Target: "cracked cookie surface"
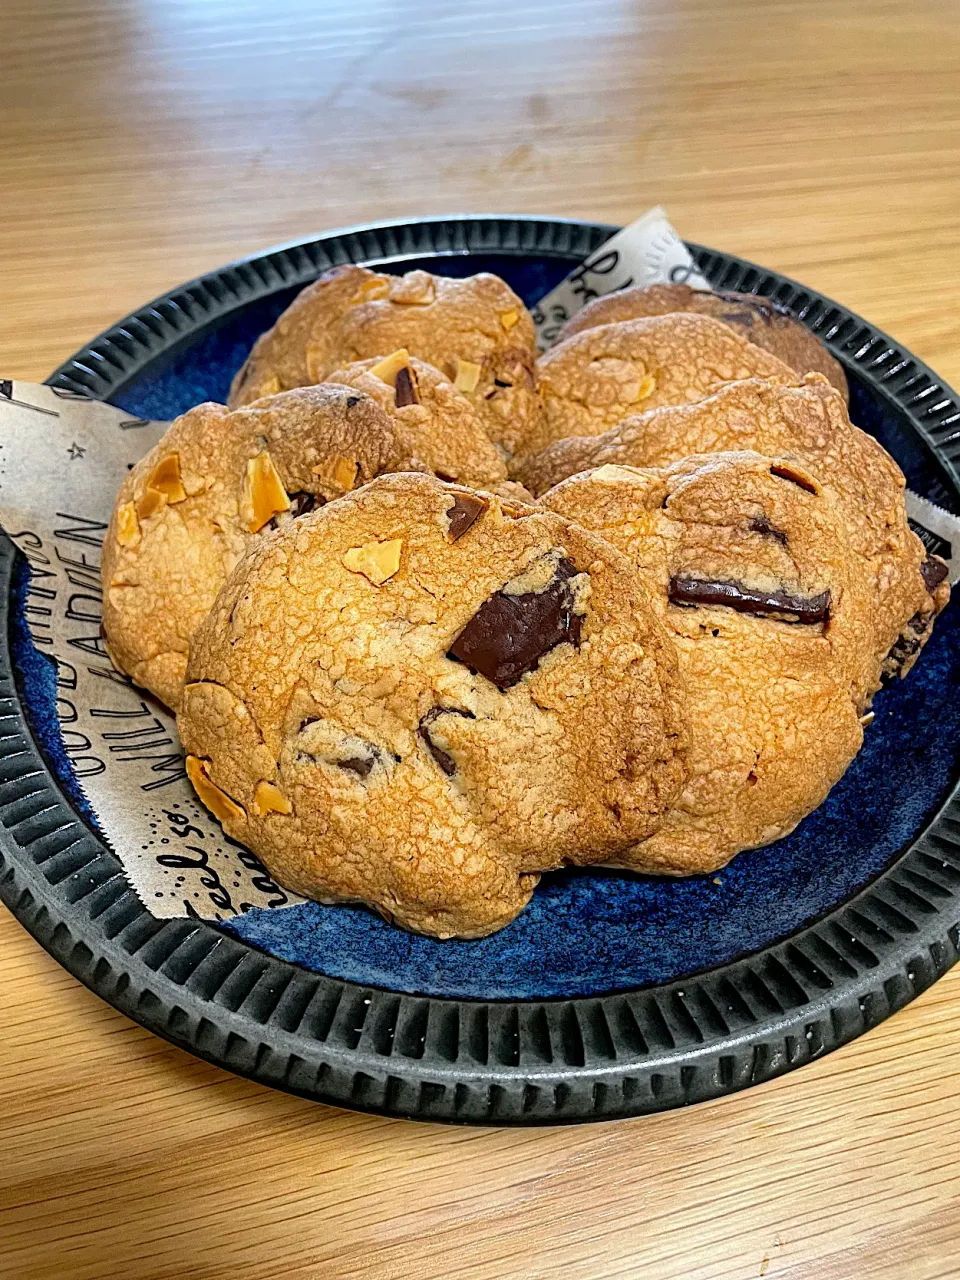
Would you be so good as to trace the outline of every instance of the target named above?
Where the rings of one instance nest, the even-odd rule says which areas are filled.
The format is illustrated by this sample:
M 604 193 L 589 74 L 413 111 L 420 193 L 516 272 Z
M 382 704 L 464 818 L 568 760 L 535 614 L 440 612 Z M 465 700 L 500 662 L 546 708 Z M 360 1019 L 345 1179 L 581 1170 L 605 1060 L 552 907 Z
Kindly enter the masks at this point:
M 592 300 L 565 324 L 559 335 L 559 341 L 598 325 L 678 312 L 695 312 L 709 316 L 733 327 L 751 342 L 777 357 L 800 375 L 812 372 L 822 374 L 847 399 L 848 387 L 843 368 L 814 334 L 784 308 L 772 300 L 758 295 L 733 292 L 696 290 L 685 284 L 656 284 L 627 288 Z
M 408 928 L 439 936 L 480 936 L 505 925 L 524 907 L 540 872 L 568 861 L 608 861 L 652 832 L 682 785 L 686 725 L 674 653 L 637 572 L 612 546 L 556 515 L 411 474 L 381 478 L 257 544 L 237 567 L 194 639 L 178 726 L 193 768 L 229 835 L 250 846 L 285 885 L 313 898 L 364 901 Z
M 190 638 L 206 614 L 225 580 L 252 540 L 388 470 L 424 469 L 410 454 L 406 436 L 373 399 L 352 388 L 330 384 L 272 396 L 235 412 L 213 403 L 199 405 L 173 422 L 158 445 L 135 466 L 120 488 L 103 548 L 104 635 L 114 664 L 172 708 L 178 706 Z
M 658 830 L 615 864 L 655 874 L 692 874 L 714 871 L 743 849 L 764 845 L 786 834 L 824 799 L 860 747 L 865 689 L 872 691 L 880 676 L 867 639 L 872 601 L 850 552 L 848 535 L 835 501 L 803 472 L 752 452 L 693 457 L 662 470 L 606 465 L 563 482 L 544 496 L 543 504 L 608 539 L 637 566 L 674 641 L 685 683 L 692 736 L 687 784 Z
M 527 436 L 523 455 L 529 456 L 557 440 L 573 436 L 600 435 L 631 414 L 663 405 L 683 404 L 704 399 L 727 382 L 758 376 L 796 382 L 796 375 L 782 361 L 751 343 L 724 323 L 706 316 L 680 313 L 596 326 L 556 344 L 537 360 L 537 383 L 543 411 L 540 432 Z
M 944 563 L 930 556 L 908 525 L 904 501 L 904 478 L 895 462 L 876 440 L 851 424 L 843 398 L 817 374 L 792 385 L 754 378 L 729 385 L 697 403 L 657 408 L 627 418 L 602 435 L 556 441 L 522 467 L 518 477 L 538 494 L 568 476 L 610 463 L 643 467 L 668 465 L 690 455 L 732 449 L 749 449 L 799 463 L 837 496 L 855 555 L 874 596 L 869 629 L 874 638 L 874 656 L 887 678 L 908 672 L 930 633 L 935 617 L 950 598 Z
M 539 402 L 533 384 L 535 337 L 533 323 L 520 298 L 498 277 L 485 272 L 458 280 L 418 270 L 395 276 L 348 264 L 327 272 L 300 293 L 271 329 L 260 337 L 234 380 L 229 403 L 237 406 L 267 393 L 323 381 L 336 368 L 372 357 L 383 357 L 400 348 L 439 369 L 472 402 L 488 435 L 508 457 L 538 428 Z

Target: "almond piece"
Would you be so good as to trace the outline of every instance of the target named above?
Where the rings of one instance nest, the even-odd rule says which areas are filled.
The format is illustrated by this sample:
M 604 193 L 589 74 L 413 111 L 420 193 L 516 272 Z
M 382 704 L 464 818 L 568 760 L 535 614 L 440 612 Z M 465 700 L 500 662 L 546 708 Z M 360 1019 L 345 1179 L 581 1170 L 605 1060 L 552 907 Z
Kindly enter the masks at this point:
M 147 488 L 137 503 L 137 514 L 141 520 L 146 520 L 156 514 L 159 510 L 167 505 L 167 498 L 165 494 L 158 490 L 151 488 Z
M 135 506 L 133 502 L 128 502 L 119 507 L 117 511 L 117 542 L 122 547 L 134 547 L 141 541 L 141 534 Z
M 383 542 L 375 542 L 352 548 L 345 552 L 342 558 L 343 564 L 349 571 L 363 574 L 375 585 L 380 585 L 397 573 L 399 567 L 402 539 L 394 539 Z
M 278 375 L 271 375 L 258 387 L 255 399 L 259 399 L 275 395 L 281 391 L 281 384 Z
M 350 305 L 355 305 L 384 298 L 390 291 L 390 281 L 382 279 L 376 279 L 364 282 L 350 300 Z
M 468 360 L 457 358 L 454 382 L 455 387 L 462 392 L 469 394 L 475 390 L 479 382 L 481 371 L 480 364 Z
M 646 399 L 652 394 L 656 387 L 656 380 L 654 376 L 648 374 L 640 381 L 638 392 L 636 399 L 638 401 Z
M 290 501 L 269 451 L 263 450 L 248 461 L 241 489 L 239 512 L 242 520 L 250 532 L 255 533 L 265 526 L 275 515 L 290 508 Z
M 368 370 L 371 375 L 391 386 L 395 386 L 396 376 L 400 369 L 409 367 L 410 357 L 406 349 L 401 348 L 386 356 Z
M 164 495 L 169 503 L 173 504 L 185 501 L 187 494 L 182 482 L 179 454 L 175 452 L 165 456 L 156 464 L 147 481 L 147 488 L 155 490 Z
M 332 459 L 312 468 L 312 474 L 330 481 L 346 493 L 351 491 L 355 486 L 359 472 L 359 464 L 356 460 L 336 455 Z
M 499 320 L 503 328 L 508 331 L 514 327 L 519 321 L 520 317 L 519 313 L 514 307 L 500 314 Z
M 390 284 L 389 292 L 390 302 L 401 305 L 428 305 L 434 301 L 436 296 L 435 282 L 429 273 L 421 270 L 413 270 L 393 279 Z
M 271 813 L 290 815 L 293 811 L 292 805 L 277 786 L 269 781 L 263 780 L 256 786 L 253 805 L 253 811 L 255 815 L 261 817 Z
M 186 772 L 200 800 L 220 822 L 232 821 L 243 821 L 247 818 L 244 809 L 210 779 L 208 772 L 209 761 L 192 755 L 186 755 Z

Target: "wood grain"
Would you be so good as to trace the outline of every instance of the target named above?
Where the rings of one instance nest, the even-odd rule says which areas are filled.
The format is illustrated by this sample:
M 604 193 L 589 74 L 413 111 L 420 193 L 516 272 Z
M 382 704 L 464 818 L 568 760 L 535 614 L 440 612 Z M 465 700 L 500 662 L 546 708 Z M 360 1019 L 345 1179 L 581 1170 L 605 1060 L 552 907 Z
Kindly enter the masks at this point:
M 474 0 L 458 6 L 435 0 L 4 0 L 0 119 L 0 371 L 36 380 L 107 323 L 183 279 L 268 244 L 358 220 L 454 211 L 542 212 L 624 220 L 660 200 L 684 234 L 797 276 L 890 331 L 949 379 L 960 383 L 960 31 L 955 0 L 806 0 Z M 77 985 L 4 913 L 0 927 L 0 1276 L 24 1280 L 272 1280 L 611 1279 L 696 1280 L 932 1280 L 960 1276 L 960 971 L 862 1040 L 797 1074 L 719 1103 L 633 1122 L 558 1130 L 447 1130 L 342 1113 L 273 1093 L 198 1062 L 135 1027 Z

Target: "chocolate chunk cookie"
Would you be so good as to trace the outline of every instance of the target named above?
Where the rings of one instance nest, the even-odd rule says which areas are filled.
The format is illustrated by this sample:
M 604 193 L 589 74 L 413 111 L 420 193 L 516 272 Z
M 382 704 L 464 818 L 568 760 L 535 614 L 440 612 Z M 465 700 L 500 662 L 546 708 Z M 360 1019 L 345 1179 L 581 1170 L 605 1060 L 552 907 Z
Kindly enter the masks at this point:
M 752 379 L 728 385 L 698 403 L 659 408 L 627 418 L 603 435 L 557 441 L 520 469 L 519 478 L 537 494 L 569 475 L 609 463 L 643 467 L 667 465 L 692 454 L 744 448 L 798 463 L 836 496 L 863 576 L 873 590 L 873 608 L 869 625 L 876 662 L 889 677 L 909 670 L 930 633 L 934 619 L 950 597 L 943 562 L 927 556 L 922 544 L 908 526 L 904 502 L 904 478 L 896 464 L 877 441 L 851 424 L 843 398 L 818 375 L 810 375 L 799 386 Z
M 356 361 L 385 356 L 401 348 L 443 372 L 473 404 L 489 437 L 509 456 L 536 428 L 540 408 L 533 384 L 535 337 L 532 321 L 520 298 L 501 280 L 488 272 L 457 280 L 417 270 L 398 277 L 349 265 L 330 270 L 302 292 L 272 328 L 259 339 L 235 379 L 228 403 L 238 406 L 267 393 L 322 381 L 336 369 Z
M 159 444 L 136 465 L 121 487 L 103 547 L 104 634 L 114 664 L 172 708 L 178 705 L 190 639 L 226 578 L 253 539 L 390 470 L 425 470 L 424 464 L 411 455 L 404 433 L 372 398 L 353 388 L 331 384 L 279 394 L 234 412 L 212 402 L 195 407 L 172 424 Z
M 779 304 L 765 297 L 728 291 L 713 292 L 695 289 L 683 284 L 658 284 L 629 288 L 592 300 L 564 326 L 559 336 L 561 340 L 599 325 L 676 312 L 694 312 L 706 315 L 734 327 L 748 340 L 777 357 L 801 375 L 811 372 L 820 373 L 848 399 L 848 386 L 842 367 L 830 354 L 817 337 Z
M 316 899 L 363 901 L 410 929 L 441 936 L 481 936 L 507 924 L 527 902 L 539 872 L 567 861 L 611 860 L 651 833 L 682 785 L 685 727 L 674 655 L 637 572 L 608 544 L 558 516 L 415 475 L 386 476 L 258 542 L 239 564 L 194 638 L 178 724 L 198 792 L 232 836 L 254 850 L 283 884 Z
M 646 470 L 610 465 L 568 479 L 544 496 L 542 504 L 600 534 L 628 556 L 644 577 L 675 643 L 686 686 L 692 737 L 687 785 L 657 832 L 614 861 L 619 865 L 656 874 L 692 874 L 716 870 L 742 849 L 764 845 L 784 835 L 820 803 L 846 769 L 862 740 L 861 714 L 879 676 L 870 646 L 872 595 L 858 571 L 845 524 L 833 498 L 795 464 L 746 452 L 691 458 L 667 468 Z
M 408 439 L 411 453 L 421 458 L 431 471 L 443 480 L 491 490 L 507 480 L 507 472 L 503 459 L 487 435 L 473 405 L 440 371 L 401 349 L 383 358 L 374 358 L 354 363 L 333 371 L 325 381 L 356 387 L 372 397 L 399 425 Z
M 537 382 L 543 405 L 542 430 L 526 437 L 524 452 L 528 456 L 554 441 L 573 436 L 600 435 L 627 416 L 654 407 L 700 401 L 717 390 L 723 383 L 758 376 L 794 383 L 797 377 L 783 362 L 748 341 L 728 326 L 707 316 L 679 313 L 593 327 L 554 345 L 537 362 Z

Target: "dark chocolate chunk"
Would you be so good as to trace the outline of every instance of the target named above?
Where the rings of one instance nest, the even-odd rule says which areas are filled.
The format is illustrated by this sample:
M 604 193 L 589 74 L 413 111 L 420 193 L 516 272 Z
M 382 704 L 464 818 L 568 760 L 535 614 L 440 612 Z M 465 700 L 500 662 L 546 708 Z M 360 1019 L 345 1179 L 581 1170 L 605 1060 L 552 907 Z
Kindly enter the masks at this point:
M 289 495 L 290 506 L 284 511 L 276 513 L 267 524 L 266 529 L 271 530 L 277 530 L 280 526 L 281 518 L 285 515 L 295 519 L 312 511 L 316 506 L 323 505 L 324 499 L 305 491 L 299 491 Z
M 579 646 L 583 618 L 574 612 L 574 594 L 569 581 L 579 573 L 570 560 L 560 559 L 557 564 L 553 580 L 541 591 L 512 595 L 500 591 L 486 600 L 454 641 L 447 656 L 461 662 L 502 689 L 517 683 L 523 675 L 535 669 L 542 657 L 563 641 Z
M 936 615 L 931 611 L 926 612 L 920 611 L 911 618 L 884 660 L 881 673 L 881 680 L 885 684 L 894 679 L 902 676 L 922 647 Z
M 354 773 L 362 779 L 366 779 L 372 770 L 375 762 L 375 755 L 368 757 L 358 757 L 341 760 L 335 762 L 340 768 Z
M 793 483 L 805 491 L 816 495 L 819 489 L 805 476 L 785 465 L 777 464 L 770 467 L 771 474 L 777 477 Z
M 765 515 L 761 515 L 750 520 L 748 526 L 751 531 L 758 533 L 764 536 L 771 537 L 783 546 L 787 546 L 787 536 L 783 531 L 776 528 L 770 524 Z
M 489 504 L 486 499 L 477 494 L 459 493 L 455 497 L 453 506 L 448 510 L 449 528 L 449 536 L 452 541 L 456 541 L 473 526 L 478 519 L 488 508 Z
M 409 367 L 403 367 L 398 370 L 395 380 L 395 403 L 398 408 L 421 403 L 412 371 Z
M 819 623 L 828 619 L 831 600 L 831 591 L 826 590 L 814 596 L 805 597 L 780 590 L 772 592 L 763 591 L 735 581 L 722 581 L 676 576 L 671 578 L 669 592 L 671 602 L 682 605 L 728 606 L 738 611 L 764 616 L 777 615 L 782 621 L 802 623 Z
M 948 572 L 948 566 L 937 557 L 928 555 L 919 568 L 928 592 L 932 594 L 947 576 Z
M 310 512 L 318 505 L 322 505 L 323 499 L 305 491 L 299 491 L 289 495 L 290 501 L 289 513 L 292 517 L 297 518 Z
M 449 708 L 438 706 L 433 708 L 421 718 L 418 729 L 419 734 L 438 765 L 447 776 L 452 776 L 456 771 L 456 765 L 453 759 L 449 754 L 434 743 L 429 732 L 430 725 L 443 715 L 454 715 L 471 719 L 475 718 L 471 712 L 457 708 Z

